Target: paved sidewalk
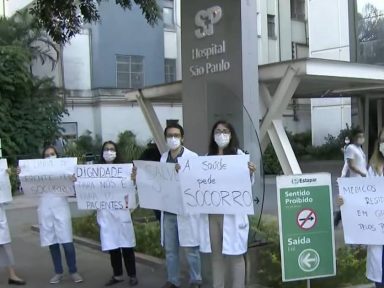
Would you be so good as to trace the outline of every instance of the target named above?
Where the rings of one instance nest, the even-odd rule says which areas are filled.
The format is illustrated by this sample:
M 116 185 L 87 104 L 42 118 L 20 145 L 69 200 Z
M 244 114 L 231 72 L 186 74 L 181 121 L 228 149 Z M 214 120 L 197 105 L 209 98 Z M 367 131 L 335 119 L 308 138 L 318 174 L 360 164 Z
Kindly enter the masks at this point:
M 104 287 L 104 283 L 111 277 L 112 273 L 109 261 L 109 255 L 83 245 L 76 245 L 77 258 L 79 271 L 86 280 L 80 284 L 74 284 L 67 276 L 61 284 L 53 285 L 48 283 L 50 278 L 53 274 L 53 267 L 48 249 L 40 247 L 39 234 L 31 230 L 31 225 L 36 224 L 37 220 L 36 208 L 32 207 L 26 207 L 24 199 L 20 200 L 16 197 L 15 202 L 7 207 L 7 215 L 12 238 L 12 245 L 15 256 L 17 273 L 27 281 L 27 285 L 23 287 L 31 288 L 58 287 L 62 288 L 77 287 Z M 152 288 L 161 287 L 165 282 L 165 270 L 163 266 L 156 265 L 154 266 L 143 264 L 137 261 L 137 274 L 139 282 L 138 288 Z M 4 270 L 0 271 L 0 287 L 8 287 L 7 282 L 7 276 Z M 113 287 L 117 288 L 124 287 L 130 287 L 126 281 Z M 63 258 L 63 265 L 65 268 L 65 261 Z

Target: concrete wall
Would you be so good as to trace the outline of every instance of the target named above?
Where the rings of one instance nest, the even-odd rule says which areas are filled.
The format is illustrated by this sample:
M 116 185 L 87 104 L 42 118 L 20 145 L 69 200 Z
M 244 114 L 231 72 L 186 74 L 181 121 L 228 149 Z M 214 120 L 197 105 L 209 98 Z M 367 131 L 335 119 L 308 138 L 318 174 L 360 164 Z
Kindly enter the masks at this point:
M 350 41 L 349 37 L 350 33 L 348 9 L 348 0 L 313 0 L 308 2 L 309 49 L 309 55 L 313 58 L 319 58 L 343 61 L 350 61 Z M 346 124 L 351 125 L 351 101 L 349 98 L 339 99 L 329 99 L 312 99 L 311 104 L 312 117 L 311 121 L 312 125 L 312 141 L 314 145 L 322 145 L 325 141 L 325 137 L 329 134 L 337 136 L 341 129 L 346 129 Z M 328 117 L 323 117 L 325 112 Z M 326 22 L 324 16 L 326 12 Z
M 125 11 L 112 1 L 108 2 L 100 2 L 99 10 L 102 22 L 92 26 L 92 88 L 112 88 L 116 87 L 116 54 L 129 55 L 139 55 L 144 56 L 144 86 L 149 86 L 164 83 L 164 39 L 163 22 L 159 21 L 157 25 L 151 27 L 147 22 L 138 6 L 134 5 L 131 11 Z
M 75 105 L 73 108 L 67 107 L 69 115 L 64 118 L 63 122 L 78 122 L 78 137 L 85 133 L 84 132 L 88 130 L 92 132 L 92 135 L 100 135 L 104 141 L 111 140 L 117 140 L 118 134 L 127 130 L 131 130 L 137 137 L 138 141 L 144 144 L 150 139 L 152 138 L 149 128 L 139 107 L 128 103 L 123 104 L 120 102 L 115 104 L 111 103 L 107 103 L 95 106 L 91 104 L 87 105 Z M 163 127 L 165 127 L 167 119 L 178 119 L 182 125 L 182 109 L 180 105 L 171 106 L 169 105 L 155 105 L 154 107 L 156 112 Z
M 90 30 L 86 29 L 82 31 L 82 33 L 75 36 L 63 49 L 64 76 L 65 88 L 72 90 L 84 90 L 91 89 L 91 59 L 90 34 Z
M 335 136 L 339 134 L 340 130 L 345 129 L 347 125 L 351 125 L 351 98 L 329 98 L 327 99 L 312 99 L 311 104 L 311 111 L 312 117 L 311 121 L 312 125 L 312 141 L 313 145 L 322 145 L 325 141 L 325 137 L 329 134 Z
M 349 19 L 348 10 L 348 0 L 313 0 L 308 2 L 308 15 L 309 35 L 310 57 L 315 58 L 320 58 L 346 61 L 350 61 Z

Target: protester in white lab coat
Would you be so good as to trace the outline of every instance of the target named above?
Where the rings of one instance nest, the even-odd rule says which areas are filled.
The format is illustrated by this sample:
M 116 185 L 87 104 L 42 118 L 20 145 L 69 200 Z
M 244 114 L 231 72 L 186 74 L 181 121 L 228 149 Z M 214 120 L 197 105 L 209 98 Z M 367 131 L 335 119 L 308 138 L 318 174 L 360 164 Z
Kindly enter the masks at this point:
M 70 209 L 67 197 L 48 193 L 46 193 L 41 196 L 37 212 L 38 212 L 38 216 L 40 233 L 40 238 L 41 246 L 44 247 L 48 246 L 50 251 L 54 267 L 55 275 L 50 280 L 50 284 L 56 284 L 62 281 L 64 272 L 61 259 L 60 243 L 63 247 L 65 256 L 69 272 L 73 281 L 77 283 L 83 282 L 83 279 L 77 270 L 75 249 L 73 241 L 71 216 Z M 43 158 L 57 158 L 58 154 L 54 146 L 47 146 L 44 149 L 42 154 Z M 20 173 L 20 168 L 18 168 L 18 173 Z
M 0 267 L 7 267 L 9 275 L 8 282 L 9 285 L 25 285 L 26 283 L 24 280 L 18 277 L 14 268 L 15 263 L 11 245 L 11 239 L 8 225 L 7 220 L 4 204 L 0 204 Z
M 130 212 L 128 208 L 124 209 L 109 209 L 97 210 L 97 221 L 100 227 L 100 237 L 103 251 L 108 251 L 110 255 L 110 259 L 113 272 L 113 277 L 104 285 L 110 286 L 123 281 L 123 272 L 122 257 L 129 277 L 129 285 L 134 286 L 138 284 L 138 281 L 136 275 L 136 267 L 134 249 L 132 248 L 136 246 L 135 234 Z M 121 163 L 117 146 L 113 141 L 108 141 L 103 144 L 101 154 L 101 163 L 106 164 Z M 128 179 L 131 175 L 127 175 Z
M 226 275 L 230 274 L 232 281 L 230 287 L 242 288 L 245 287 L 245 261 L 243 256 L 247 251 L 248 241 L 249 223 L 247 214 L 241 215 L 231 215 L 213 214 L 211 215 L 201 215 L 200 238 L 200 251 L 204 253 L 212 253 L 212 268 L 213 288 L 224 288 Z M 235 131 L 232 125 L 225 121 L 219 121 L 213 125 L 210 138 L 209 151 L 208 155 L 239 155 L 244 154 L 239 148 L 239 142 Z M 250 162 L 248 164 L 251 176 L 256 170 L 256 166 Z M 226 269 L 227 264 L 229 264 L 230 269 Z
M 199 215 L 179 215 L 161 211 L 161 242 L 165 249 L 166 255 L 167 277 L 167 281 L 161 288 L 175 288 L 180 287 L 181 283 L 180 278 L 180 269 L 179 248 L 182 247 L 184 249 L 189 268 L 190 281 L 189 288 L 196 288 L 201 287 L 202 280 L 201 271 L 201 265 L 199 247 Z M 175 169 L 178 169 L 178 158 L 190 158 L 199 156 L 182 145 L 184 136 L 184 130 L 182 126 L 176 123 L 171 123 L 165 128 L 164 133 L 169 150 L 162 154 L 160 162 L 176 163 Z M 132 179 L 136 181 L 136 168 L 133 168 Z
M 362 146 L 365 142 L 364 132 L 358 128 L 353 131 L 352 136 L 352 144 L 348 145 L 345 152 L 345 156 L 348 165 L 350 177 L 366 177 L 367 173 L 367 163 L 366 156 L 362 148 Z
M 162 243 L 165 248 L 168 280 L 162 288 L 173 288 L 180 287 L 180 273 L 179 246 L 184 248 L 189 268 L 190 284 L 190 288 L 201 287 L 202 280 L 201 271 L 201 265 L 199 247 L 199 215 L 178 215 L 167 212 L 162 212 L 161 223 L 161 235 Z M 182 145 L 184 136 L 184 130 L 180 124 L 172 123 L 165 128 L 164 133 L 169 150 L 162 154 L 160 162 L 177 163 L 178 158 L 189 158 L 199 156 Z
M 368 279 L 374 282 L 377 288 L 384 288 L 384 250 L 382 245 L 367 245 L 366 275 Z M 370 165 L 367 176 L 370 177 L 383 177 L 384 165 L 384 130 L 382 130 L 379 135 L 379 138 L 374 147 L 374 151 L 369 163 Z M 338 202 L 339 206 L 348 201 L 347 197 L 344 199 L 339 196 Z

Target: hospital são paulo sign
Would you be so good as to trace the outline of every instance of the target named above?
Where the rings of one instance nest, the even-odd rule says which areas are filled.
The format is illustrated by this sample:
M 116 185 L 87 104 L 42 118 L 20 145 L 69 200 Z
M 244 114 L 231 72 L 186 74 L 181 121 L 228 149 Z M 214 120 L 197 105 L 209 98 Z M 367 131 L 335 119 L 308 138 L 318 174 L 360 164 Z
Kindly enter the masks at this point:
M 192 60 L 195 63 L 189 66 L 189 70 L 191 77 L 197 77 L 210 74 L 229 71 L 231 66 L 230 61 L 226 59 L 227 50 L 225 38 L 218 41 L 209 43 L 209 45 L 202 48 L 192 48 L 191 54 Z M 215 25 L 218 24 L 223 17 L 223 12 L 221 6 L 214 6 L 204 10 L 198 11 L 195 16 L 195 24 L 196 28 L 193 35 L 198 39 L 203 39 L 215 35 Z

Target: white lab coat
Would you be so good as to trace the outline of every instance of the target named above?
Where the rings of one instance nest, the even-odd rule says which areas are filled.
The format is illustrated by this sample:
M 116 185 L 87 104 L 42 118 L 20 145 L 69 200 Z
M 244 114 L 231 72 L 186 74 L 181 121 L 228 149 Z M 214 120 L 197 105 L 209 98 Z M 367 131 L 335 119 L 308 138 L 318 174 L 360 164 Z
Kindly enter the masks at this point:
M 110 210 L 106 209 L 101 210 L 97 210 L 97 221 L 100 227 L 100 238 L 103 251 L 106 251 L 124 247 L 128 248 L 136 246 L 136 242 L 134 230 L 130 212 L 129 209 L 112 209 Z
M 367 250 L 366 273 L 366 277 L 371 281 L 380 283 L 382 282 L 383 274 L 383 246 L 381 245 L 367 245 Z M 382 177 L 383 175 L 378 174 L 370 167 L 368 171 L 368 176 L 371 177 Z
M 227 255 L 241 255 L 247 252 L 248 245 L 249 223 L 248 215 L 233 215 L 225 214 L 223 221 L 223 237 L 222 254 Z M 201 214 L 200 231 L 200 251 L 203 253 L 212 253 L 211 247 L 209 225 L 209 216 L 206 214 Z M 244 153 L 240 150 L 236 153 L 239 155 L 244 155 Z
M 0 245 L 10 243 L 11 241 L 9 229 L 4 205 L 2 204 L 0 204 Z
M 177 221 L 179 241 L 181 247 L 194 247 L 199 246 L 199 227 L 200 217 L 197 213 L 193 215 L 177 215 Z M 180 158 L 189 158 L 198 157 L 197 154 L 184 147 L 184 151 Z M 163 225 L 164 211 L 161 214 L 161 244 L 164 245 L 164 232 Z M 160 162 L 165 162 L 167 161 L 169 150 L 168 152 L 163 153 L 161 157 Z
M 47 193 L 40 197 L 40 201 L 37 212 L 38 212 L 38 216 L 40 232 L 40 236 L 41 246 L 48 246 L 59 243 L 60 244 L 73 242 L 72 227 L 70 210 L 68 201 L 66 196 L 60 196 L 53 194 Z

